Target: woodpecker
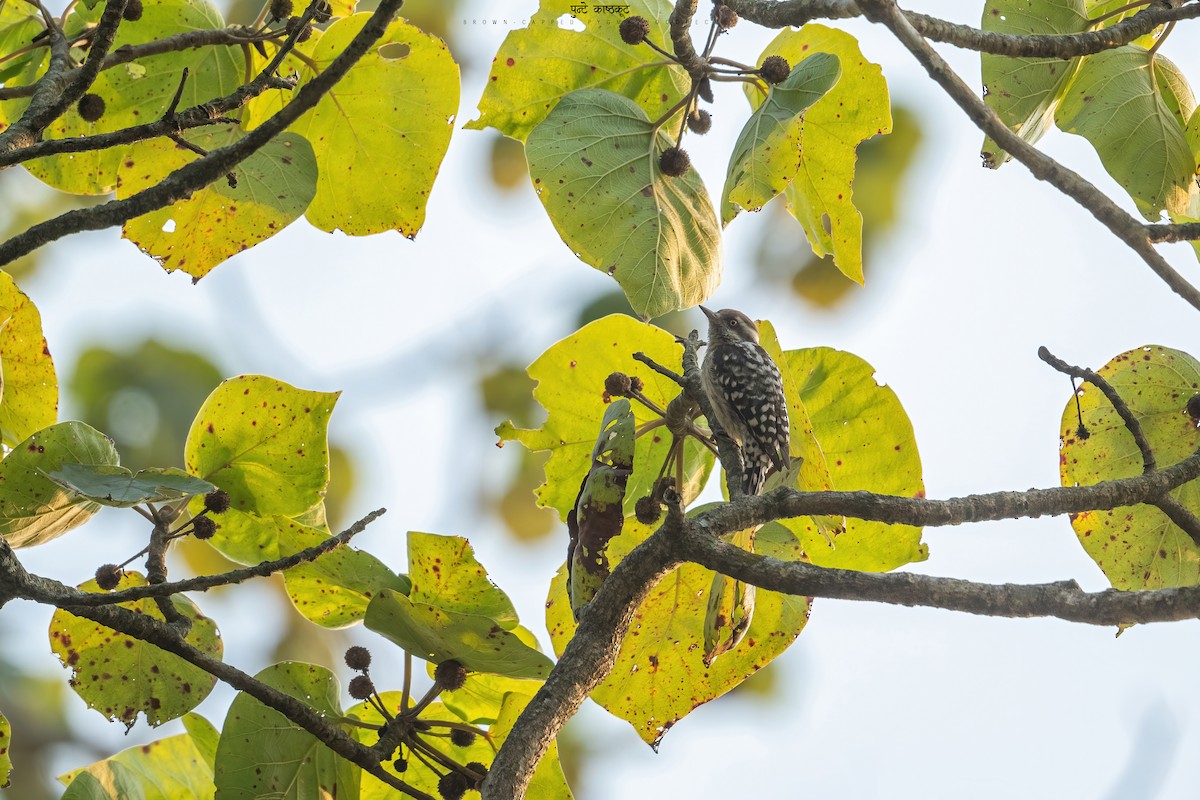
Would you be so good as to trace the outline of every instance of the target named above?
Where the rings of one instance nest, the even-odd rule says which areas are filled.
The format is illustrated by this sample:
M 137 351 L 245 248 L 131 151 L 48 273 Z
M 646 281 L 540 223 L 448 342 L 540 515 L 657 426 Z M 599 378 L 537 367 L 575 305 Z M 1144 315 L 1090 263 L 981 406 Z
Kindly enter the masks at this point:
M 707 349 L 702 368 L 703 383 L 718 424 L 740 446 L 743 465 L 743 493 L 758 495 L 767 477 L 774 471 L 786 469 L 790 465 L 788 412 L 780 370 L 760 344 L 757 325 L 743 313 L 729 308 L 715 312 L 700 306 L 709 321 Z

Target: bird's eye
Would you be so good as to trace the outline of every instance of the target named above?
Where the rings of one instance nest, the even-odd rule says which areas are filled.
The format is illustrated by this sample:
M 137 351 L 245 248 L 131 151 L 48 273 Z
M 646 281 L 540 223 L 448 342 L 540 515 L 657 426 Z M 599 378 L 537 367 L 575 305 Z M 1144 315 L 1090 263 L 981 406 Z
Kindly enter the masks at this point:
M 737 327 L 739 321 L 735 318 L 731 318 L 729 322 L 730 327 Z

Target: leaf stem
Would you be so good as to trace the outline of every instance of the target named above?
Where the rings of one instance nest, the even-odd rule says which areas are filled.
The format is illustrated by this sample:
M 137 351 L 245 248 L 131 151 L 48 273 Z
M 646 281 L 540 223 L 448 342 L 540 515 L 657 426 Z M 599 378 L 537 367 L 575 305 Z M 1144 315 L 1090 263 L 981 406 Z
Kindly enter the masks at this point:
M 1088 18 L 1092 24 L 1097 24 L 1108 19 L 1134 9 L 1150 5 L 1153 0 L 1134 0 L 1134 2 L 1127 3 L 1100 16 L 1095 18 Z

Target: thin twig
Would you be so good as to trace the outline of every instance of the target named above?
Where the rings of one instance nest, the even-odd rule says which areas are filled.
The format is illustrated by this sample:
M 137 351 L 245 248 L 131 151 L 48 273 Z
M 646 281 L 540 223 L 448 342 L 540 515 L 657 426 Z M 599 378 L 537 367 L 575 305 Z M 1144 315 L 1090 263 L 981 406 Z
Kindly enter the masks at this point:
M 70 591 L 69 603 L 74 606 L 98 606 L 129 602 L 150 597 L 164 597 L 189 591 L 205 591 L 217 587 L 241 583 L 250 579 L 284 571 L 300 564 L 310 562 L 331 551 L 346 544 L 387 510 L 382 508 L 369 513 L 342 532 L 315 545 L 288 556 L 251 566 L 216 575 L 196 577 L 153 585 L 139 586 L 104 594 Z M 68 598 L 62 597 L 59 602 L 68 603 Z
M 1149 442 L 1139 421 L 1118 391 L 1102 376 L 1090 369 L 1068 364 L 1055 356 L 1043 345 L 1038 351 L 1038 357 L 1057 371 L 1085 381 L 1092 384 L 1102 392 L 1112 406 L 1133 438 L 1142 456 L 1144 474 L 1157 470 L 1156 459 Z

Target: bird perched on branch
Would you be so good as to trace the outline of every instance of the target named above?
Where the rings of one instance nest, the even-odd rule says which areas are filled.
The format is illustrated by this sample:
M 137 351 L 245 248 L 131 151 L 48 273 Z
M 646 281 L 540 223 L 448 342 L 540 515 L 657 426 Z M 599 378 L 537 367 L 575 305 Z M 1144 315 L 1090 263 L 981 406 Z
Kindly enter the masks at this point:
M 703 383 L 718 425 L 740 446 L 743 465 L 742 491 L 753 496 L 760 492 L 767 477 L 774 471 L 790 467 L 790 442 L 788 412 L 780 370 L 759 343 L 759 334 L 756 323 L 740 311 L 725 309 L 715 312 L 700 305 L 709 322 L 707 349 L 702 368 Z

